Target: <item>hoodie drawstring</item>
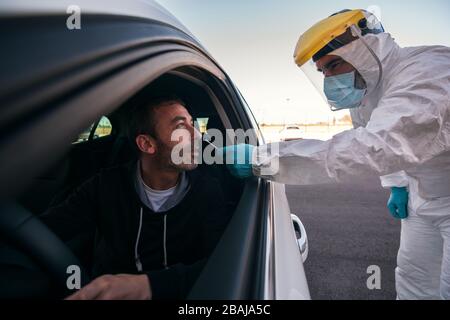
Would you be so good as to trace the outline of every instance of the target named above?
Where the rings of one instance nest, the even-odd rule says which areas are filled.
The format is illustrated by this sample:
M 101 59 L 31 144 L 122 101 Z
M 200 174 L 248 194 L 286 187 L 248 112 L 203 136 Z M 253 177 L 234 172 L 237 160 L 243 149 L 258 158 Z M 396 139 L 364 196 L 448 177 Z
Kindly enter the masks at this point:
M 142 272 L 143 270 L 142 264 L 138 252 L 138 247 L 141 233 L 143 216 L 143 207 L 141 207 L 140 212 L 139 226 L 136 240 L 135 249 L 135 262 L 138 272 Z M 167 254 L 167 248 L 166 244 L 167 238 L 167 215 L 164 215 L 164 233 L 163 238 L 164 260 L 163 264 L 165 269 L 168 269 Z
M 167 237 L 166 233 L 167 229 L 167 215 L 164 215 L 164 237 L 163 241 L 164 253 L 164 268 L 167 269 L 168 269 L 167 257 L 167 253 L 166 242 Z
M 142 269 L 142 264 L 140 260 L 140 257 L 138 253 L 138 248 L 141 231 L 142 227 L 143 213 L 143 209 L 141 206 L 140 213 L 140 218 L 139 225 L 136 242 L 135 247 L 135 262 L 138 272 L 142 272 L 143 268 Z

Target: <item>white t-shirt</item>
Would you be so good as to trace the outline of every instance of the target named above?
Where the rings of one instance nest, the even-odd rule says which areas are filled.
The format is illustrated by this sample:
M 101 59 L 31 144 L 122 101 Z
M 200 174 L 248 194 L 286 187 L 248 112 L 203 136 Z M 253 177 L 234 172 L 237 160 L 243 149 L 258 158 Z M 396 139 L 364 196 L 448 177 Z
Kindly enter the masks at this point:
M 181 172 L 177 185 L 169 189 L 165 190 L 155 190 L 146 185 L 143 180 L 141 174 L 140 166 L 140 162 L 137 162 L 136 171 L 136 178 L 135 180 L 136 190 L 142 202 L 152 210 L 157 213 L 160 212 L 166 212 L 180 203 L 188 192 L 190 188 L 189 180 L 187 176 L 186 172 Z
M 164 204 L 169 197 L 173 195 L 176 188 L 178 184 L 175 186 L 169 189 L 165 190 L 155 190 L 151 188 L 144 183 L 143 184 L 144 190 L 147 196 L 148 201 L 152 204 L 151 205 L 152 209 L 156 212 L 160 211 L 159 210 Z

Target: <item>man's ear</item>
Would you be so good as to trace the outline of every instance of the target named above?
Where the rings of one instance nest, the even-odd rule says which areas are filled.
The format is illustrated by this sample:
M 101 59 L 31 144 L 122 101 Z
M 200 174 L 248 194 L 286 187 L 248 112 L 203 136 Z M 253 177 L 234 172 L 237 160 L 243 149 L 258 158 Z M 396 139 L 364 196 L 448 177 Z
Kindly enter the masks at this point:
M 147 154 L 152 155 L 156 154 L 157 148 L 155 139 L 148 135 L 138 135 L 135 140 L 137 146 L 140 151 Z

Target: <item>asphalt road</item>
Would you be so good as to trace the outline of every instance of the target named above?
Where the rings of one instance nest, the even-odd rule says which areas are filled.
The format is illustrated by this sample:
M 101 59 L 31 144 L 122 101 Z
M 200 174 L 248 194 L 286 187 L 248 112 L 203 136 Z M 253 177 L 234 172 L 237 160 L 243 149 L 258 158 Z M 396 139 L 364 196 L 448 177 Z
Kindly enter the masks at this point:
M 400 233 L 400 222 L 393 219 L 385 207 L 390 192 L 382 189 L 378 178 L 372 178 L 365 181 L 358 181 L 351 185 L 328 185 L 301 187 L 286 186 L 291 211 L 299 216 L 305 226 L 309 242 L 309 257 L 305 264 L 305 268 L 312 299 L 340 300 L 344 299 L 373 300 L 395 299 L 395 275 L 396 257 L 399 245 Z M 381 290 L 369 290 L 366 283 L 369 276 L 366 269 L 373 264 L 381 268 Z

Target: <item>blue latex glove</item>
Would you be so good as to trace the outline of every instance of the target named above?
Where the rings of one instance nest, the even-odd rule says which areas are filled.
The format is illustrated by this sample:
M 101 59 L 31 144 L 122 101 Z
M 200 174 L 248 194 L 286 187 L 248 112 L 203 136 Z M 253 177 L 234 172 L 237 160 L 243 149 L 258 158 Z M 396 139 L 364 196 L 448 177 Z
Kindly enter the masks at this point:
M 253 176 L 252 157 L 254 146 L 245 144 L 240 144 L 238 145 L 233 145 L 229 146 L 219 149 L 219 153 L 221 153 L 227 168 L 233 176 L 243 179 L 244 178 L 248 178 Z M 232 161 L 232 163 L 228 163 L 227 160 Z M 232 154 L 234 154 L 234 159 L 232 155 Z
M 408 204 L 408 190 L 404 187 L 399 188 L 395 187 L 391 189 L 391 194 L 387 206 L 390 212 L 394 218 L 399 219 L 406 219 L 408 216 L 408 212 L 407 208 Z

